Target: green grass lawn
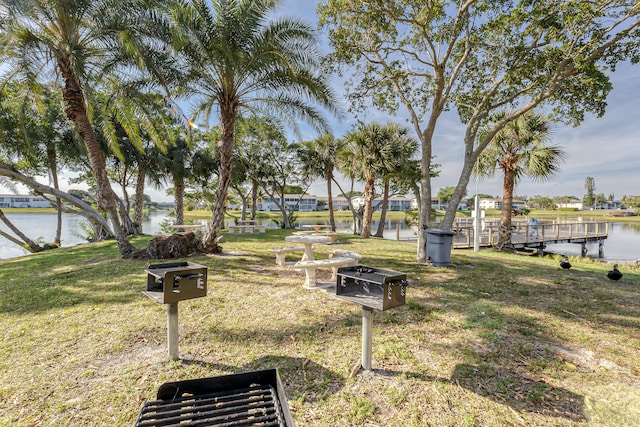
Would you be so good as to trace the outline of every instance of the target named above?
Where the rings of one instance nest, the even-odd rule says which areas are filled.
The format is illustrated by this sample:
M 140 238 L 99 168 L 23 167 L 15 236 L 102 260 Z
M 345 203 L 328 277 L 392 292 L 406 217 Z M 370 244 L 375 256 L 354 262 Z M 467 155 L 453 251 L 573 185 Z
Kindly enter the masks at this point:
M 606 280 L 607 264 L 571 258 L 572 270 L 561 270 L 556 259 L 503 254 L 492 251 L 453 251 L 453 268 L 436 268 L 415 263 L 415 246 L 401 242 L 341 235 L 338 247 L 365 255 L 361 264 L 405 272 L 410 283 L 405 306 L 374 314 L 373 371 L 350 375 L 361 353 L 361 308 L 324 291 L 303 289 L 304 274 L 275 265 L 270 248 L 282 246 L 290 230 L 269 230 L 264 234 L 224 235 L 222 255 L 193 257 L 189 260 L 208 266 L 208 296 L 180 303 L 180 361 L 168 361 L 166 341 L 166 308 L 144 296 L 147 262 L 120 260 L 114 242 L 81 245 L 0 262 L 0 426 L 132 426 L 144 399 L 153 399 L 161 383 L 278 367 L 297 426 L 636 426 L 640 411 L 640 269 L 624 264 L 621 282 Z M 326 257 L 329 246 L 318 245 L 317 257 Z M 135 246 L 144 247 L 146 239 L 138 238 Z

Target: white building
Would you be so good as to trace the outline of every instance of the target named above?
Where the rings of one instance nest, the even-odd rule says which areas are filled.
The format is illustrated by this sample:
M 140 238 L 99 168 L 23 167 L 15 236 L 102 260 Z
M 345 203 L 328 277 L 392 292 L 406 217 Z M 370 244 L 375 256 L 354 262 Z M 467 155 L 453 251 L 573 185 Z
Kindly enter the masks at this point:
M 294 211 L 317 211 L 317 197 L 312 195 L 304 194 L 305 195 L 295 194 L 284 194 L 284 202 L 288 207 L 289 210 Z M 257 204 L 257 209 L 261 211 L 280 211 L 278 204 L 282 205 L 280 196 L 275 198 L 276 199 L 266 198 Z
M 582 202 L 569 202 L 567 203 L 560 203 L 555 206 L 560 209 L 572 209 L 583 210 L 584 208 L 584 203 Z
M 432 197 L 431 204 L 431 208 L 437 210 L 446 210 L 448 207 L 448 203 L 441 203 L 438 197 Z M 457 210 L 468 210 L 469 208 L 466 200 L 461 200 L 457 207 Z
M 503 205 L 502 199 L 495 198 L 491 199 L 485 198 L 480 198 L 480 209 L 494 209 L 501 210 Z M 519 200 L 512 200 L 512 208 L 520 210 L 527 208 L 526 202 Z
M 41 196 L 5 194 L 0 194 L 0 208 L 45 208 L 52 207 L 48 200 Z
M 412 200 L 406 197 L 402 196 L 392 196 L 388 198 L 387 207 L 387 211 L 406 211 L 411 209 Z M 379 203 L 379 209 L 381 209 L 382 197 L 374 199 L 374 206 Z

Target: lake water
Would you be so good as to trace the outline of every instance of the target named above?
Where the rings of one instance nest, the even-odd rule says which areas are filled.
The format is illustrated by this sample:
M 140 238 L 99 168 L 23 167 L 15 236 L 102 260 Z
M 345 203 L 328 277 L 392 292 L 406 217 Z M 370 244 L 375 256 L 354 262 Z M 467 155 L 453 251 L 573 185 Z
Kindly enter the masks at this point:
M 613 262 L 632 262 L 640 259 L 640 224 L 610 223 L 609 228 L 609 235 L 604 244 L 604 261 Z M 47 242 L 53 241 L 56 224 L 56 214 L 20 214 L 12 213 L 6 215 L 18 228 L 27 234 L 33 240 Z M 62 246 L 72 246 L 87 241 L 82 237 L 83 231 L 80 224 L 85 220 L 78 215 L 63 215 L 62 238 Z M 406 226 L 402 220 L 387 220 L 385 226 L 384 237 L 390 239 L 396 239 L 398 234 L 401 239 L 416 238 L 416 230 Z M 161 223 L 167 216 L 167 211 L 157 211 L 151 213 L 143 223 L 143 231 L 147 234 L 155 235 L 160 233 Z M 27 251 L 0 236 L 0 259 L 12 258 L 28 254 Z M 546 248 L 552 252 L 561 253 L 571 256 L 580 256 L 581 246 L 576 244 L 550 245 Z M 350 233 L 352 229 L 352 220 L 341 220 L 336 223 L 337 232 Z M 589 257 L 597 258 L 598 254 L 597 244 L 587 245 Z M 296 227 L 306 224 L 314 224 L 319 221 L 313 219 L 296 221 Z M 271 228 L 275 228 L 276 224 L 271 221 L 267 220 L 258 222 Z M 0 229 L 12 234 L 5 225 L 0 223 Z M 375 234 L 378 224 L 375 220 L 372 229 Z M 197 221 L 206 225 L 206 219 Z

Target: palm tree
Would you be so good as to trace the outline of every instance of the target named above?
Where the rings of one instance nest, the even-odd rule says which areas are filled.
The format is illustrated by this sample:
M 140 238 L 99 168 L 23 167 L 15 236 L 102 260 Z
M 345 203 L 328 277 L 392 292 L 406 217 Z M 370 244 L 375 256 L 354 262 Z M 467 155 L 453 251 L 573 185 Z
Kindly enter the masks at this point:
M 399 168 L 398 157 L 401 150 L 398 150 L 399 145 L 397 141 L 402 132 L 401 128 L 396 124 L 391 123 L 384 125 L 377 123 L 373 123 L 366 125 L 362 125 L 355 130 L 348 133 L 344 138 L 345 142 L 344 148 L 341 152 L 342 159 L 340 160 L 341 168 L 346 175 L 353 173 L 365 182 L 363 194 L 365 201 L 361 237 L 371 237 L 371 225 L 373 210 L 374 186 L 376 178 L 389 174 Z
M 479 158 L 475 173 L 480 176 L 490 177 L 494 175 L 497 167 L 503 171 L 503 195 L 499 239 L 495 247 L 501 250 L 513 250 L 513 245 L 511 241 L 511 226 L 513 194 L 515 185 L 522 176 L 529 176 L 536 180 L 543 181 L 548 179 L 556 173 L 565 156 L 564 151 L 558 146 L 548 144 L 551 133 L 547 117 L 535 113 L 531 111 L 506 125 L 501 131 L 497 133 Z M 498 115 L 495 119 L 500 120 L 505 113 Z
M 332 231 L 335 231 L 335 218 L 333 209 L 332 190 L 332 186 L 334 178 L 334 171 L 336 167 L 336 156 L 342 145 L 342 141 L 333 137 L 333 135 L 327 133 L 311 141 L 304 141 L 298 147 L 298 157 L 301 163 L 303 176 L 308 179 L 323 178 L 327 183 L 327 191 L 329 218 Z
M 107 72 L 131 70 L 126 65 L 135 65 L 152 50 L 141 44 L 150 42 L 150 37 L 137 37 L 136 32 L 141 29 L 148 29 L 150 25 L 141 26 L 143 19 L 154 15 L 155 9 L 151 1 L 145 2 L 130 0 L 0 0 L 0 5 L 4 10 L 0 35 L 5 81 L 23 76 L 26 81 L 33 81 L 55 69 L 55 74 L 62 82 L 62 94 L 67 118 L 75 125 L 80 136 L 84 143 L 96 183 L 96 196 L 99 207 L 108 214 L 122 257 L 130 257 L 135 249 L 128 241 L 125 230 L 121 225 L 118 202 L 107 175 L 105 157 L 100 148 L 94 127 L 92 115 L 95 111 L 90 96 L 99 85 L 100 77 Z M 101 126 L 104 135 L 109 136 L 112 128 L 107 120 Z M 137 129 L 136 120 L 120 120 L 131 125 L 124 130 Z
M 302 118 L 322 130 L 328 128 L 315 103 L 334 111 L 334 96 L 321 72 L 316 37 L 311 27 L 293 19 L 270 19 L 278 1 L 272 0 L 195 0 L 180 1 L 174 11 L 179 33 L 174 36 L 176 51 L 184 55 L 184 64 L 188 69 L 186 82 L 188 93 L 194 97 L 195 114 L 208 120 L 214 107 L 218 110 L 221 133 L 221 158 L 216 199 L 212 213 L 212 221 L 203 241 L 206 252 L 218 252 L 222 249 L 216 243 L 220 231 L 223 227 L 225 206 L 230 181 L 236 117 L 245 109 L 263 112 L 266 117 L 275 115 L 293 124 L 295 118 Z
M 395 160 L 395 165 L 390 165 L 393 167 L 383 172 L 383 196 L 379 224 L 374 237 L 383 237 L 391 183 L 397 181 L 398 187 L 404 190 L 408 189 L 406 183 L 408 178 L 414 177 L 413 183 L 415 184 L 419 179 L 419 175 L 416 175 L 415 162 L 412 158 L 415 154 L 419 143 L 413 138 L 407 135 L 408 129 L 398 127 L 394 138 L 391 142 L 394 152 L 392 155 Z

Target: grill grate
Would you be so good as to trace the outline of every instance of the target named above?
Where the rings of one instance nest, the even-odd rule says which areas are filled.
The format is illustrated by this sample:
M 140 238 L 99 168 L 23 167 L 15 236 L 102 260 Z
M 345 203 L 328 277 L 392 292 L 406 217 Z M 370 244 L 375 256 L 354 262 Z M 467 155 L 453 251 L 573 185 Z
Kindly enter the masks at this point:
M 286 398 L 279 398 L 279 378 L 273 381 L 247 383 L 245 387 L 238 387 L 240 383 L 231 376 L 225 376 L 219 384 L 215 378 L 164 384 L 158 392 L 158 400 L 145 402 L 134 427 L 167 426 L 209 426 L 284 427 L 293 426 L 286 402 Z M 245 379 L 250 380 L 249 374 L 240 374 Z

